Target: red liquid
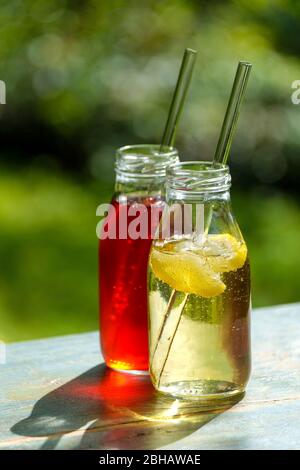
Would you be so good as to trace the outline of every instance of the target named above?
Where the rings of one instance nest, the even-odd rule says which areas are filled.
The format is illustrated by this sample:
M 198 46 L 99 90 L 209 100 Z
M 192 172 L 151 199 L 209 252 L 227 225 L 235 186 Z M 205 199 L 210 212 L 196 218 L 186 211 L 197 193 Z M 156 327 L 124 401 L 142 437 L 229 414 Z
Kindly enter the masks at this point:
M 161 199 L 148 198 L 143 200 L 129 200 L 124 205 L 113 199 L 112 203 L 116 209 L 117 221 L 115 226 L 118 239 L 101 239 L 99 243 L 100 311 L 100 334 L 102 350 L 106 364 L 112 368 L 120 370 L 129 370 L 144 371 L 148 370 L 148 332 L 147 309 L 147 269 L 148 257 L 152 241 L 153 226 L 150 221 L 151 210 L 161 212 L 163 205 Z M 119 221 L 118 216 L 124 216 L 124 210 L 128 214 L 129 207 L 135 203 L 143 203 L 146 207 L 148 222 L 147 239 L 122 239 L 118 238 L 119 228 Z M 135 217 L 128 216 L 127 227 Z M 110 213 L 107 220 L 115 215 Z

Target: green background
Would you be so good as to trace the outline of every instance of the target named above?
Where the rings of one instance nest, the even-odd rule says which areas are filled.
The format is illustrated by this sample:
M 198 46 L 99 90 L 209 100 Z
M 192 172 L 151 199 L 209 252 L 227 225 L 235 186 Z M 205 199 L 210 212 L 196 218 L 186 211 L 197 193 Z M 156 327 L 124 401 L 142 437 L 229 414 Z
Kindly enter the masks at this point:
M 182 159 L 212 159 L 238 60 L 247 60 L 254 64 L 230 158 L 233 181 L 232 195 L 235 212 L 249 247 L 252 265 L 253 305 L 258 306 L 299 301 L 299 254 L 300 215 L 299 200 L 300 163 L 300 107 L 291 103 L 292 82 L 300 78 L 300 4 L 296 1 L 241 0 L 237 1 L 128 1 L 2 0 L 0 4 L 0 78 L 6 82 L 7 104 L 0 107 L 0 340 L 11 341 L 97 329 L 97 269 L 96 206 L 103 202 L 108 202 L 112 193 L 114 152 L 120 145 L 160 141 L 184 47 L 198 49 L 198 57 L 193 80 L 176 141 Z

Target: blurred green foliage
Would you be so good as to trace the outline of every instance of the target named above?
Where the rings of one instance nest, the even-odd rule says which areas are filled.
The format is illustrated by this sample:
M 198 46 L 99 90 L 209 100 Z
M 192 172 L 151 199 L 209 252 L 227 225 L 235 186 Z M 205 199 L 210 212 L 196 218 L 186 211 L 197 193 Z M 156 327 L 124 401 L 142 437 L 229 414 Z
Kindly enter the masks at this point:
M 253 277 L 253 302 L 256 306 L 298 301 L 300 268 L 298 258 L 300 215 L 298 190 L 300 177 L 300 109 L 291 103 L 291 83 L 300 77 L 300 3 L 295 0 L 170 1 L 99 0 L 0 0 L 0 40 L 1 78 L 7 84 L 7 104 L 0 108 L 1 169 L 0 178 L 0 339 L 17 340 L 89 330 L 97 327 L 97 249 L 95 208 L 99 203 L 108 201 L 113 188 L 113 155 L 117 147 L 129 143 L 159 142 L 183 50 L 186 46 L 198 49 L 198 59 L 192 84 L 176 141 L 182 159 L 212 159 L 237 62 L 241 59 L 253 62 L 253 69 L 230 159 L 234 183 L 233 204 L 250 249 Z

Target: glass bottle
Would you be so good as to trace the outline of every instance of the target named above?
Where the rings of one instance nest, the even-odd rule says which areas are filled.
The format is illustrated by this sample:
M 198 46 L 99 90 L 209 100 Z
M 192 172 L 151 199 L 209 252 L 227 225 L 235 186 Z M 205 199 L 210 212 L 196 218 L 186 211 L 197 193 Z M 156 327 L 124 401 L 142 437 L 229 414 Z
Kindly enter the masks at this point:
M 250 374 L 250 272 L 246 245 L 232 211 L 229 191 L 231 180 L 228 166 L 209 162 L 185 162 L 176 164 L 168 170 L 166 182 L 166 202 L 173 217 L 170 216 L 169 233 L 162 233 L 166 221 L 162 216 L 160 231 L 153 243 L 150 254 L 148 278 L 150 373 L 153 384 L 159 391 L 182 397 L 195 397 L 211 405 L 243 394 Z M 185 230 L 182 220 L 186 221 L 190 216 L 190 223 Z M 176 214 L 183 218 L 175 224 Z
M 120 148 L 116 154 L 115 172 L 116 172 L 115 190 L 106 221 L 112 227 L 111 236 L 106 238 L 102 237 L 99 242 L 99 278 L 100 310 L 100 335 L 102 351 L 106 364 L 110 367 L 121 371 L 136 372 L 147 372 L 149 363 L 148 346 L 147 299 L 147 262 L 152 239 L 151 233 L 155 232 L 164 203 L 164 191 L 166 168 L 170 165 L 178 161 L 177 150 L 171 147 L 161 147 L 154 145 L 134 145 Z M 140 238 L 129 233 L 130 225 L 139 214 L 139 208 L 144 215 L 144 226 L 140 228 Z

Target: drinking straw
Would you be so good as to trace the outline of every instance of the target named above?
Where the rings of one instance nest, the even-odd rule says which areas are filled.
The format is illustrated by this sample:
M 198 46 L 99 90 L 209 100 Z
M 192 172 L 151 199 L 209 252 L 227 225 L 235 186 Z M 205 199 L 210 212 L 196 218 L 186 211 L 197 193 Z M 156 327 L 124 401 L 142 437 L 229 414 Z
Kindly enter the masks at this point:
M 183 57 L 176 85 L 170 107 L 160 147 L 160 152 L 162 152 L 165 146 L 172 146 L 174 142 L 177 127 L 183 108 L 192 75 L 196 57 L 197 51 L 186 47 Z
M 235 77 L 232 88 L 219 137 L 213 160 L 213 164 L 219 163 L 226 164 L 230 152 L 231 146 L 239 115 L 241 105 L 245 92 L 251 70 L 252 64 L 243 61 L 239 61 Z M 207 235 L 211 224 L 213 209 L 213 203 L 209 210 L 209 211 L 204 231 L 204 234 Z
M 173 146 L 178 123 L 181 115 L 187 94 L 193 71 L 197 54 L 197 51 L 190 48 L 186 48 L 183 57 L 177 81 L 170 106 L 168 115 L 160 147 L 160 152 L 162 152 L 165 146 Z M 152 363 L 155 354 L 164 329 L 165 324 L 167 320 L 176 296 L 176 291 L 173 290 L 159 331 L 158 338 L 150 363 Z M 162 368 L 163 371 L 164 366 Z
M 229 99 L 220 134 L 213 161 L 214 164 L 219 163 L 226 163 L 230 152 L 233 136 L 238 120 L 240 107 L 242 102 L 252 65 L 247 62 L 240 61 L 238 65 L 234 81 Z M 158 387 L 160 384 L 161 378 L 177 331 L 179 326 L 183 311 L 188 299 L 188 294 L 186 294 L 183 301 L 179 315 L 177 313 L 177 319 L 173 334 L 169 336 L 170 341 L 158 376 Z M 173 289 L 167 307 L 162 324 L 159 331 L 158 338 L 154 351 L 152 355 L 151 364 L 154 359 L 161 338 L 163 334 L 164 328 L 176 299 L 177 290 Z M 205 234 L 208 233 L 211 221 L 213 206 L 210 209 L 207 223 L 205 229 Z
M 248 62 L 240 61 L 238 65 L 234 81 L 231 92 L 226 111 L 221 130 L 213 161 L 215 163 L 221 163 L 225 164 L 227 161 L 231 147 L 233 137 L 239 115 L 240 108 L 245 91 L 252 65 Z
M 183 108 L 187 94 L 193 71 L 197 53 L 197 51 L 190 48 L 186 48 L 183 57 L 177 81 L 173 95 L 161 143 L 159 152 L 162 153 L 166 146 L 171 147 L 174 142 L 176 131 Z

